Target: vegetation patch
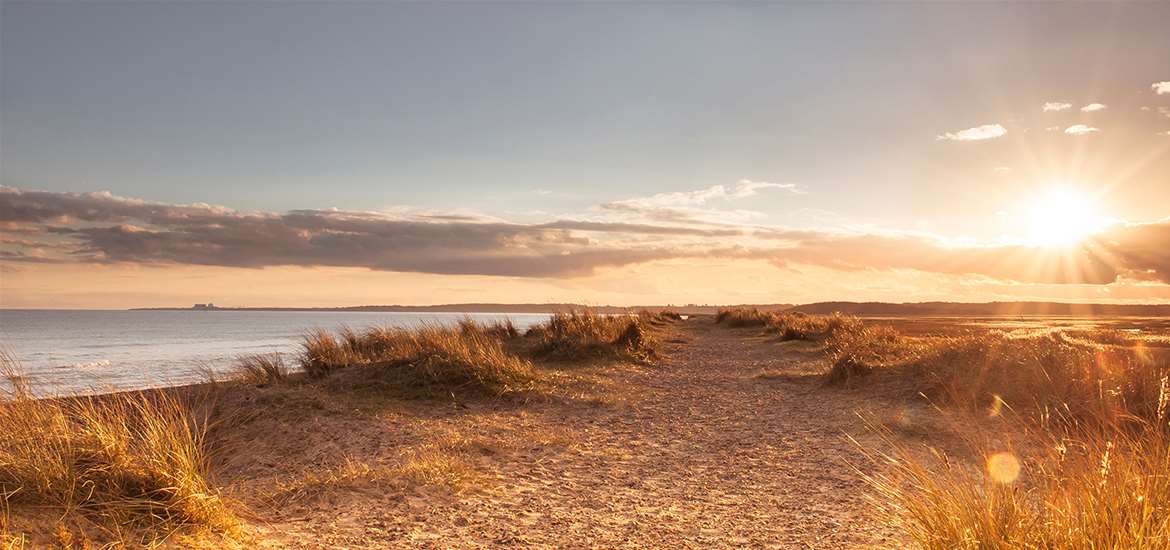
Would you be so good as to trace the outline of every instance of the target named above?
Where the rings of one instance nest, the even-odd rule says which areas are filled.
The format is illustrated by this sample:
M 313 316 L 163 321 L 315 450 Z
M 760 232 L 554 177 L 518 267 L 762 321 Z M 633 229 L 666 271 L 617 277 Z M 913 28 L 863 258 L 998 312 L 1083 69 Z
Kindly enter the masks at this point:
M 13 389 L 0 404 L 0 511 L 58 509 L 58 517 L 89 523 L 107 538 L 126 542 L 127 537 L 143 536 L 145 542 L 158 541 L 181 529 L 231 532 L 237 523 L 210 483 L 206 420 L 173 394 L 161 391 L 36 400 L 17 376 L 15 364 L 5 358 L 3 364 Z
M 414 329 L 392 328 L 375 328 L 359 333 L 345 328 L 338 337 L 323 331 L 312 332 L 302 341 L 301 365 L 310 376 L 321 377 L 338 371 L 338 376 L 331 377 L 330 384 L 347 388 L 360 387 L 382 389 L 413 396 L 438 396 L 459 393 L 485 394 L 496 396 L 531 389 L 538 377 L 530 362 L 507 351 L 501 339 L 510 324 L 488 326 L 464 323 L 454 327 L 430 325 Z
M 715 318 L 716 324 L 724 324 L 731 327 L 763 327 L 767 333 L 778 335 L 781 341 L 799 340 L 810 341 L 824 340 L 842 332 L 856 331 L 862 328 L 863 322 L 856 317 L 835 313 L 831 315 L 811 315 L 800 312 L 771 312 L 750 308 L 720 309 Z
M 555 314 L 548 322 L 530 328 L 525 336 L 536 341 L 531 350 L 535 356 L 548 359 L 571 361 L 605 358 L 630 359 L 645 362 L 654 361 L 656 343 L 648 328 L 647 316 L 611 315 L 598 315 L 588 311 Z
M 275 352 L 267 354 L 254 354 L 238 356 L 236 360 L 233 379 L 245 383 L 260 385 L 276 384 L 286 381 L 291 373 L 285 364 L 281 355 Z
M 826 375 L 831 383 L 857 378 L 858 373 L 883 373 L 943 403 L 958 405 L 959 414 L 965 415 L 959 433 L 967 438 L 975 461 L 954 460 L 941 450 L 911 448 L 888 436 L 883 447 L 893 451 L 867 451 L 878 472 L 864 477 L 875 490 L 877 507 L 923 548 L 1165 548 L 1170 539 L 1170 417 L 1170 364 L 1165 356 L 1117 338 L 1115 334 L 1079 334 L 1073 339 L 1060 332 L 1014 336 L 999 332 L 933 339 L 910 339 L 890 330 L 855 332 L 833 343 L 833 366 Z
M 742 327 L 762 327 L 767 325 L 777 313 L 771 312 L 764 312 L 754 308 L 728 308 L 718 310 L 715 319 L 715 323 L 737 328 Z

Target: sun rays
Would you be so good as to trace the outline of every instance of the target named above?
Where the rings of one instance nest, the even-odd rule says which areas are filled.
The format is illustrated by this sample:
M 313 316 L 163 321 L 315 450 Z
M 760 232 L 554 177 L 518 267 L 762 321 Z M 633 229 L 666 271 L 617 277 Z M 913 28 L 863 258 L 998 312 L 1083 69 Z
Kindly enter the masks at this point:
M 1071 186 L 1062 185 L 1051 187 L 1032 200 L 1028 213 L 1029 219 L 1029 229 L 1028 242 L 1036 246 L 1051 247 L 1066 246 L 1080 242 L 1104 226 L 1103 219 L 1092 196 Z

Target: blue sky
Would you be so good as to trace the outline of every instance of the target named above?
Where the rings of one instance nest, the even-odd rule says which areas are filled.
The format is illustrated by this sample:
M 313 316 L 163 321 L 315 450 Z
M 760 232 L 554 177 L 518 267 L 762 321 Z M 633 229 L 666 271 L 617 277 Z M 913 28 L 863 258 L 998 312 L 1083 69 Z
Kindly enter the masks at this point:
M 1140 223 L 1170 216 L 1170 135 L 1170 116 L 1159 113 L 1170 101 L 1150 86 L 1170 79 L 1170 4 L 1122 5 L 585 4 L 197 3 L 4 3 L 0 25 L 0 184 L 21 189 L 81 193 L 99 191 L 164 203 L 207 203 L 270 213 L 301 209 L 456 211 L 523 223 L 606 217 L 602 204 L 748 181 L 796 184 L 801 192 L 761 192 L 735 202 L 736 209 L 753 211 L 752 223 L 789 227 L 849 226 L 924 231 L 951 238 L 994 239 L 1017 230 L 1020 200 L 1059 181 L 1085 189 L 1109 216 Z M 991 124 L 1003 125 L 1005 136 L 976 143 L 938 139 L 940 135 Z M 1079 137 L 1062 131 L 1077 123 L 1098 131 Z M 1072 105 L 1062 112 L 1042 112 L 1041 104 L 1056 101 Z M 1098 113 L 1080 110 L 1094 101 L 1109 106 Z

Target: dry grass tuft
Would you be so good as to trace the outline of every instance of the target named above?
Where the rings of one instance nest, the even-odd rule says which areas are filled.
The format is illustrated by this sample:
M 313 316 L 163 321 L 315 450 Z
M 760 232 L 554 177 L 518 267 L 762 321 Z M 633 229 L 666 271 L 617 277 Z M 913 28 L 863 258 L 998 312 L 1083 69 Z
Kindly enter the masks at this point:
M 671 321 L 683 321 L 683 316 L 676 311 L 669 309 L 661 310 L 656 314 L 659 318 Z
M 333 381 L 349 388 L 362 387 L 393 391 L 412 396 L 435 396 L 463 392 L 502 395 L 531 389 L 538 377 L 529 362 L 508 352 L 499 337 L 506 333 L 510 323 L 484 327 L 467 321 L 457 327 L 425 326 L 415 329 L 375 328 L 359 333 L 344 328 L 338 339 L 328 332 L 319 331 L 308 334 L 302 344 L 301 364 L 306 371 L 319 378 L 348 366 L 345 376 Z
M 752 308 L 730 308 L 719 310 L 715 317 L 715 324 L 725 324 L 731 327 L 762 327 L 768 324 L 769 322 L 776 314 L 772 312 L 765 312 Z
M 405 451 L 397 462 L 371 464 L 348 457 L 337 466 L 313 469 L 296 479 L 279 486 L 266 498 L 277 507 L 318 498 L 326 494 L 369 486 L 408 483 L 420 485 L 444 487 L 458 493 L 482 486 L 487 480 L 467 459 L 472 452 L 489 453 L 496 452 L 478 438 L 467 438 L 453 431 L 440 435 L 427 442 Z
M 640 322 L 646 325 L 658 327 L 666 326 L 683 320 L 682 315 L 672 310 L 662 310 L 657 312 L 653 312 L 643 309 L 637 313 Z
M 355 348 L 361 349 L 361 343 L 353 339 L 353 332 L 348 328 L 344 328 L 340 339 L 335 337 L 333 333 L 323 329 L 317 329 L 309 332 L 302 337 L 301 352 L 298 358 L 299 363 L 303 370 L 311 377 L 320 378 L 339 368 L 361 362 L 360 354 L 355 352 Z
M 1170 434 L 1165 423 L 1136 430 L 1132 426 L 1068 430 L 1051 427 L 1030 434 L 1018 445 L 977 444 L 975 465 L 952 459 L 936 449 L 926 461 L 907 447 L 887 440 L 894 450 L 887 453 L 869 453 L 880 472 L 864 477 L 875 492 L 875 503 L 884 516 L 900 525 L 917 546 L 930 549 L 981 548 L 1099 548 L 1156 549 L 1170 546 Z
M 234 379 L 248 384 L 263 385 L 280 383 L 286 381 L 290 373 L 279 353 L 274 352 L 269 354 L 259 354 L 243 355 L 238 357 L 235 364 Z
M 398 469 L 399 475 L 412 482 L 423 485 L 442 486 L 456 492 L 462 492 L 474 487 L 481 486 L 484 482 L 483 475 L 474 468 L 464 457 L 470 445 L 461 438 L 455 439 L 447 437 L 422 446 L 408 453 L 405 461 Z
M 9 397 L 0 403 L 0 499 L 3 509 L 58 509 L 66 516 L 89 521 L 96 528 L 119 540 L 139 532 L 148 541 L 167 537 L 178 529 L 207 529 L 224 532 L 234 530 L 235 519 L 213 489 L 209 477 L 206 435 L 207 422 L 172 394 L 162 391 L 36 400 L 27 391 L 27 386 L 17 384 Z M 9 357 L 0 357 L 0 366 L 10 378 L 17 378 L 17 367 Z
M 809 341 L 829 339 L 841 334 L 848 334 L 862 331 L 867 328 L 860 319 L 838 313 L 826 316 L 804 314 L 799 312 L 777 314 L 772 316 L 766 326 L 766 330 L 770 333 L 779 334 L 781 341 L 800 340 Z
M 877 507 L 891 520 L 898 522 L 917 545 L 926 548 L 1165 548 L 1170 546 L 1170 382 L 1170 362 L 1142 347 L 1120 347 L 1111 335 L 1090 335 L 1085 339 L 1050 333 L 1017 337 L 995 332 L 915 343 L 895 333 L 866 338 L 845 348 L 876 350 L 869 356 L 841 355 L 827 376 L 839 379 L 856 364 L 884 372 L 960 408 L 960 414 L 969 415 L 962 423 L 961 436 L 990 423 L 994 429 L 968 441 L 976 459 L 973 465 L 931 448 L 927 458 L 883 432 L 886 452 L 867 451 L 878 471 L 864 477 L 875 490 Z
M 835 330 L 826 342 L 826 350 L 829 356 L 831 367 L 825 375 L 825 381 L 829 384 L 847 384 L 858 378 L 871 374 L 876 370 L 895 365 L 918 356 L 921 352 L 922 346 L 921 342 L 906 338 L 892 328 L 884 325 L 868 325 L 857 322 L 841 325 L 841 329 Z
M 799 340 L 813 341 L 827 339 L 840 332 L 844 332 L 860 330 L 863 324 L 861 320 L 854 317 L 837 313 L 830 315 L 810 315 L 800 312 L 767 312 L 752 308 L 720 309 L 715 318 L 717 324 L 725 324 L 731 327 L 764 327 L 767 333 L 779 335 L 782 341 Z
M 833 365 L 826 377 L 831 382 L 838 382 L 880 370 L 905 382 L 915 390 L 932 398 L 972 408 L 987 408 L 999 402 L 1015 409 L 1040 412 L 1055 418 L 1069 418 L 1077 421 L 1124 422 L 1129 418 L 1150 422 L 1156 418 L 1162 393 L 1162 381 L 1170 372 L 1165 356 L 1150 350 L 1086 343 L 1064 337 L 1060 332 L 1019 337 L 993 332 L 971 336 L 927 340 L 906 338 L 887 327 L 868 327 L 833 342 Z
M 506 319 L 489 323 L 484 323 L 478 322 L 470 318 L 465 318 L 459 321 L 458 325 L 461 331 L 470 333 L 481 332 L 485 334 L 502 340 L 506 340 L 518 338 L 521 334 L 510 319 Z
M 641 316 L 613 315 L 598 315 L 588 311 L 555 314 L 548 322 L 529 329 L 528 336 L 537 339 L 533 351 L 537 356 L 557 360 L 585 360 L 605 358 L 627 359 L 648 362 L 655 358 L 655 343 Z

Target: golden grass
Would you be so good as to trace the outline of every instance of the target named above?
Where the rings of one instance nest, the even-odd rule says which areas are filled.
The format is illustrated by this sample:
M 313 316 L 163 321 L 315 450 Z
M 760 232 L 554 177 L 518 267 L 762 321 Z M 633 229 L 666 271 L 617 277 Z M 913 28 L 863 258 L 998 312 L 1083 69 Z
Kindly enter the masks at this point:
M 586 360 L 602 358 L 630 359 L 640 361 L 652 361 L 655 356 L 655 342 L 646 326 L 643 316 L 613 315 L 598 315 L 588 311 L 575 311 L 567 313 L 557 313 L 547 322 L 530 328 L 526 335 L 536 341 L 533 351 L 537 356 L 557 360 Z
M 1058 332 L 1016 337 L 995 331 L 977 335 L 932 339 L 905 338 L 889 327 L 873 326 L 831 340 L 832 366 L 826 376 L 831 383 L 879 371 L 894 377 L 933 399 L 975 408 L 987 408 L 999 402 L 1019 411 L 1032 411 L 1053 417 L 1084 421 L 1126 422 L 1127 418 L 1149 422 L 1156 416 L 1161 396 L 1162 381 L 1170 372 L 1164 353 L 1139 347 L 1130 348 L 1089 343 L 1067 338 Z
M 34 399 L 24 384 L 16 382 L 10 395 L 0 403 L 0 496 L 4 510 L 58 510 L 57 516 L 86 522 L 107 537 L 124 541 L 141 536 L 140 542 L 161 540 L 182 529 L 232 531 L 236 521 L 209 482 L 208 450 L 205 440 L 207 421 L 169 392 L 142 392 L 92 397 Z M 10 380 L 17 379 L 15 362 L 2 356 L 0 364 Z M 8 534 L 9 541 L 22 539 L 20 534 Z
M 479 472 L 466 460 L 465 455 L 475 443 L 459 436 L 449 435 L 431 442 L 409 452 L 404 463 L 397 470 L 398 474 L 409 481 L 419 484 L 445 487 L 455 492 L 460 492 L 482 485 L 485 481 L 483 475 Z
M 767 333 L 779 335 L 781 341 L 800 340 L 823 340 L 840 332 L 855 331 L 862 328 L 863 322 L 854 317 L 837 313 L 830 315 L 811 315 L 800 312 L 767 312 L 752 308 L 732 308 L 719 310 L 714 321 L 718 324 L 725 324 L 731 327 L 763 327 Z
M 234 372 L 234 379 L 246 383 L 258 385 L 274 384 L 286 381 L 290 373 L 279 353 L 274 352 L 269 354 L 256 354 L 244 355 L 237 357 Z
M 472 452 L 491 453 L 496 452 L 479 437 L 469 437 L 453 432 L 445 432 L 424 443 L 404 451 L 397 462 L 372 464 L 348 457 L 337 466 L 314 469 L 289 482 L 280 485 L 266 498 L 279 507 L 292 502 L 301 502 L 334 492 L 374 485 L 385 485 L 405 483 L 443 487 L 457 493 L 483 486 L 487 479 L 467 459 Z
M 484 327 L 467 322 L 455 327 L 425 326 L 415 329 L 391 328 L 373 328 L 360 333 L 344 328 L 338 338 L 325 331 L 318 331 L 308 334 L 302 343 L 301 365 L 311 376 L 320 378 L 347 367 L 345 376 L 335 380 L 349 387 L 360 386 L 384 389 L 425 396 L 446 395 L 456 392 L 465 392 L 501 395 L 531 389 L 538 377 L 529 362 L 509 352 L 502 343 L 500 336 L 510 324 Z
M 715 319 L 715 324 L 725 324 L 731 327 L 762 327 L 768 324 L 771 319 L 778 314 L 771 312 L 764 312 L 754 308 L 729 308 L 718 310 Z
M 994 332 L 973 336 L 916 341 L 887 330 L 877 334 L 854 333 L 841 347 L 827 376 L 837 381 L 880 372 L 943 402 L 957 406 L 965 421 L 956 423 L 975 457 L 974 465 L 935 449 L 922 450 L 907 446 L 884 432 L 884 451 L 867 450 L 877 472 L 864 476 L 875 491 L 875 502 L 887 519 L 897 522 L 917 545 L 924 548 L 1170 548 L 1170 366 L 1164 357 L 1138 346 L 1120 347 L 1114 335 L 1105 334 L 1073 339 L 1058 332 L 1017 337 Z
M 934 448 L 926 459 L 903 444 L 886 441 L 893 450 L 885 453 L 869 452 L 879 470 L 864 477 L 875 490 L 874 501 L 886 519 L 897 523 L 919 547 L 933 549 L 973 548 L 1102 548 L 1153 549 L 1170 547 L 1170 439 L 1165 422 L 1159 426 L 1070 429 L 1051 426 L 1026 433 L 1015 444 L 984 441 L 974 445 L 975 465 L 953 458 Z

